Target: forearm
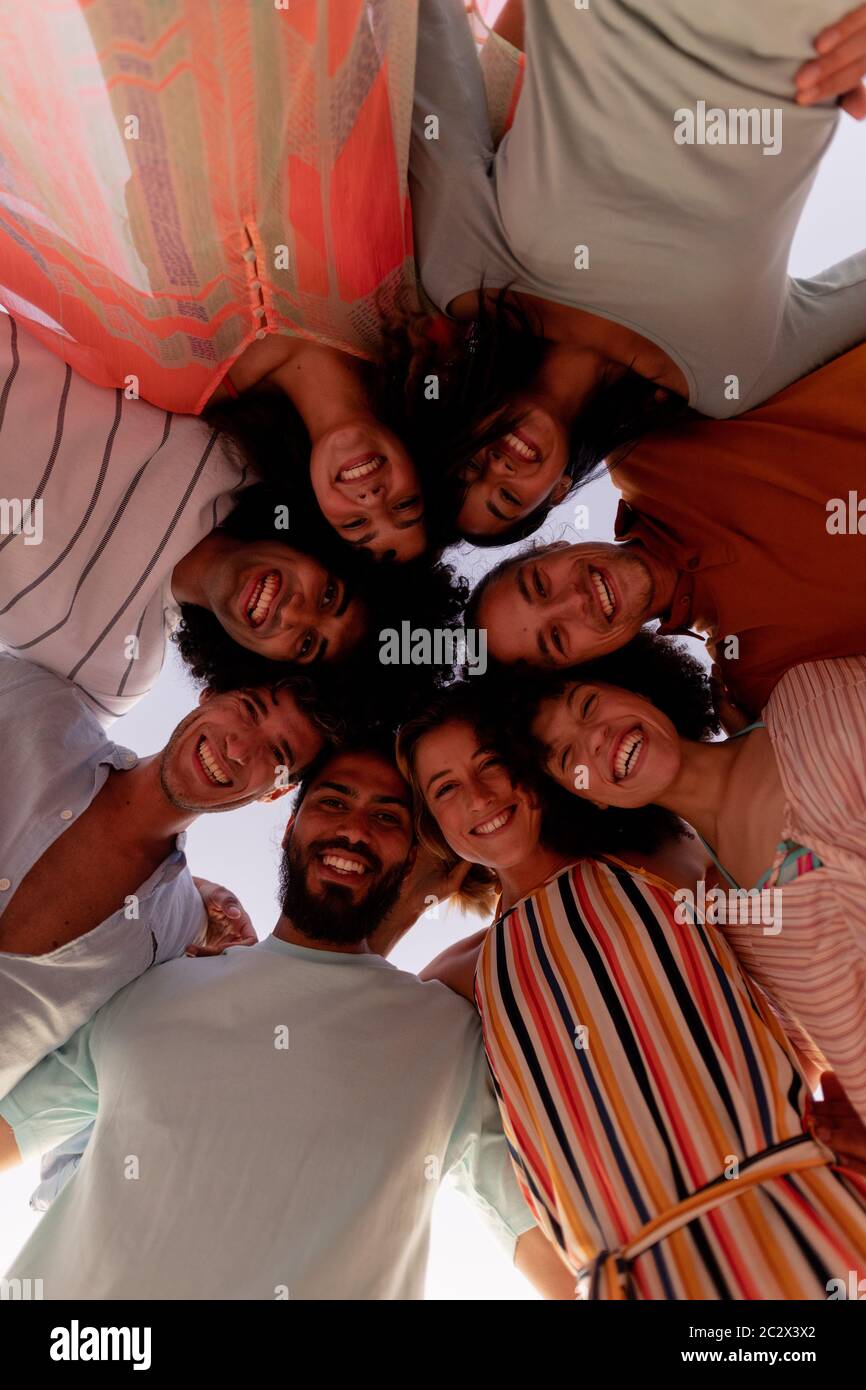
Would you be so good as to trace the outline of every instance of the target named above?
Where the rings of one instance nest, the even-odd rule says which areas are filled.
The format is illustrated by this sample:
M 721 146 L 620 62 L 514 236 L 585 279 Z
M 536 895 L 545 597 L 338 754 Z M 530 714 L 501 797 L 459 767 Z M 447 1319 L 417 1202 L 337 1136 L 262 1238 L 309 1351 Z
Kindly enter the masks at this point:
M 524 48 L 524 7 L 523 0 L 508 0 L 493 26 L 494 32 L 522 52 Z
M 545 1299 L 561 1301 L 575 1299 L 575 1274 L 566 1264 L 553 1244 L 547 1239 L 539 1228 L 535 1227 L 519 1237 L 515 1251 L 515 1266 Z

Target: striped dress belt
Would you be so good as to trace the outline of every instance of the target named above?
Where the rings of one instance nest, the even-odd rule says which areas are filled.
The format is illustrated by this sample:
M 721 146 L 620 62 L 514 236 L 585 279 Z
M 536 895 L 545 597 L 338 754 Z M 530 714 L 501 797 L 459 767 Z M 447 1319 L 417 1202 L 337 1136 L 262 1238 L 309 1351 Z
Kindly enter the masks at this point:
M 720 1175 L 646 1224 L 632 1240 L 615 1250 L 603 1250 L 578 1271 L 575 1298 L 583 1300 L 626 1300 L 634 1297 L 630 1267 L 633 1261 L 689 1222 L 762 1183 L 778 1177 L 836 1162 L 833 1152 L 807 1133 L 772 1145 L 743 1161 L 735 1178 Z

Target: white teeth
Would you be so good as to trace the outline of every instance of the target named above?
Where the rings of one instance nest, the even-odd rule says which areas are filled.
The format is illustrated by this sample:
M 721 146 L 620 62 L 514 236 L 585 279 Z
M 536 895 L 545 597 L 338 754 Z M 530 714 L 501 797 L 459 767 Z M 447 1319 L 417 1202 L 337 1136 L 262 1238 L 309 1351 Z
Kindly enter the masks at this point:
M 515 434 L 509 432 L 503 437 L 509 446 L 522 457 L 530 461 L 537 461 L 538 455 L 537 451 L 533 448 L 529 446 Z
M 594 587 L 600 601 L 603 613 L 607 619 L 611 618 L 615 610 L 615 604 L 614 597 L 604 578 L 598 570 L 591 570 L 591 577 Z
M 262 625 L 268 616 L 273 599 L 280 585 L 280 577 L 278 573 L 272 572 L 256 585 L 248 609 L 248 615 L 253 625 L 258 626 Z
M 644 742 L 644 736 L 641 729 L 635 728 L 625 735 L 620 742 L 614 760 L 614 776 L 617 781 L 622 780 L 629 775 L 633 768 Z
M 473 833 L 483 835 L 491 834 L 506 824 L 512 815 L 512 808 L 508 808 L 490 821 L 475 828 Z
M 228 785 L 230 780 L 221 770 L 215 758 L 212 750 L 206 738 L 202 737 L 199 742 L 197 751 L 200 762 L 211 781 L 220 786 Z
M 357 860 L 344 858 L 333 854 L 325 854 L 321 856 L 323 864 L 342 873 L 352 873 L 361 876 L 367 872 L 367 866 Z
M 377 457 L 358 464 L 352 467 L 341 470 L 338 474 L 338 480 L 343 482 L 358 480 L 367 477 L 379 470 L 383 466 L 384 458 Z

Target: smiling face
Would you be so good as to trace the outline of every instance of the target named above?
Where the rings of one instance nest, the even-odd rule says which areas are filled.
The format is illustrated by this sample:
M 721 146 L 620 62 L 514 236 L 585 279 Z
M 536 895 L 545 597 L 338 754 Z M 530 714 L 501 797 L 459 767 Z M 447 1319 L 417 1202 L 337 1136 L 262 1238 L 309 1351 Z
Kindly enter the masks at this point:
M 587 543 L 557 546 L 542 553 L 513 561 L 486 587 L 477 610 L 477 626 L 487 630 L 488 652 L 496 661 L 509 664 L 522 660 L 534 666 L 566 667 L 598 657 L 624 646 L 654 614 L 655 579 L 642 550 L 636 546 L 612 543 Z
M 274 798 L 286 791 L 294 776 L 311 763 L 325 746 L 322 734 L 288 689 L 262 687 L 202 696 L 200 705 L 177 726 L 160 758 L 160 780 L 164 792 L 172 804 L 181 809 L 201 812 L 229 810 L 261 798 Z
M 358 906 L 380 890 L 383 883 L 404 870 L 413 842 L 410 792 L 395 766 L 373 752 L 347 752 L 333 755 L 308 789 L 291 828 L 290 845 L 309 895 L 326 900 L 330 889 L 339 886 L 342 897 Z
M 325 518 L 345 541 L 371 552 L 375 557 L 405 562 L 421 555 L 426 547 L 423 500 L 416 468 L 399 439 L 382 425 L 362 422 L 333 429 L 317 441 L 311 453 L 310 476 L 317 502 Z
M 310 664 L 343 660 L 364 636 L 368 616 L 360 599 L 352 595 L 344 582 L 312 557 L 275 541 L 240 542 L 225 551 L 207 579 L 209 606 L 226 632 L 239 644 L 271 660 Z
M 678 776 L 682 759 L 680 738 L 670 720 L 646 699 L 624 689 L 598 683 L 586 684 L 575 682 L 567 684 L 560 694 L 541 700 L 532 723 L 532 734 L 545 748 L 544 768 L 564 789 L 602 806 L 633 808 L 657 803 Z
M 518 426 L 481 450 L 461 468 L 459 478 L 465 489 L 457 519 L 458 530 L 466 537 L 503 534 L 545 502 L 554 505 L 567 495 L 571 483 L 565 471 L 568 463 L 568 437 L 563 425 L 545 410 L 527 399 L 521 398 L 514 402 L 516 412 L 525 411 Z
M 502 871 L 522 863 L 539 843 L 541 831 L 541 808 L 530 794 L 514 784 L 504 763 L 495 750 L 484 745 L 472 725 L 461 720 L 448 722 L 424 734 L 417 742 L 414 757 L 415 777 L 426 804 L 448 845 L 461 859 Z

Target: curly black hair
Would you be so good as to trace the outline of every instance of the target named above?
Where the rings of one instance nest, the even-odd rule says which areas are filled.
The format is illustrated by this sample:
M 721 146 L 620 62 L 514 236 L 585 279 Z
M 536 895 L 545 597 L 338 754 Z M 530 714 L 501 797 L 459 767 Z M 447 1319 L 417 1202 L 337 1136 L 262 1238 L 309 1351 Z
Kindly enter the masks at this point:
M 630 809 L 610 807 L 602 811 L 587 800 L 567 792 L 543 771 L 544 749 L 531 732 L 534 715 L 541 700 L 557 696 L 576 680 L 617 686 L 642 696 L 665 714 L 682 737 L 696 742 L 709 740 L 719 733 L 719 722 L 714 707 L 708 671 L 681 641 L 643 628 L 625 647 L 598 660 L 552 673 L 526 667 L 498 670 L 490 676 L 492 697 L 499 705 L 505 727 L 545 784 L 544 797 L 554 819 L 559 816 L 577 815 L 592 855 L 627 850 L 651 852 L 668 839 L 684 834 L 683 824 L 672 812 L 655 805 Z
M 459 478 L 469 459 L 521 424 L 512 404 L 514 395 L 525 392 L 539 370 L 550 345 L 535 314 L 521 305 L 508 287 L 480 293 L 478 314 L 471 322 L 451 325 L 444 319 L 408 314 L 390 321 L 385 330 L 386 358 L 391 376 L 404 380 L 407 399 L 403 429 L 416 441 L 413 450 L 425 490 L 430 532 L 439 548 L 465 539 L 480 547 L 501 547 L 528 537 L 541 526 L 554 505 L 547 500 L 508 529 L 493 535 L 462 535 L 455 526 L 465 487 Z M 629 369 L 617 380 L 598 389 L 570 426 L 566 473 L 571 483 L 569 494 L 601 475 L 606 461 L 623 456 L 642 436 L 694 414 L 680 397 L 669 391 L 662 400 L 656 400 L 657 384 Z M 436 393 L 429 392 L 430 380 L 436 381 Z
M 383 665 L 381 658 L 385 633 L 409 622 L 413 630 L 429 632 L 458 629 L 469 586 L 449 565 L 423 557 L 403 565 L 382 565 L 344 545 L 316 512 L 309 516 L 285 500 L 291 493 L 260 483 L 241 493 L 237 505 L 223 523 L 223 531 L 240 540 L 276 540 L 309 554 L 338 576 L 364 602 L 370 616 L 366 637 L 339 667 L 315 667 L 315 683 L 325 703 L 339 715 L 348 728 L 388 727 L 393 733 L 409 701 L 422 699 L 453 677 L 454 666 Z M 210 610 L 183 603 L 180 622 L 173 639 L 194 681 L 215 691 L 269 684 L 287 672 L 311 669 L 286 662 L 275 662 L 234 642 Z M 277 529 L 278 508 L 290 506 L 290 530 Z

